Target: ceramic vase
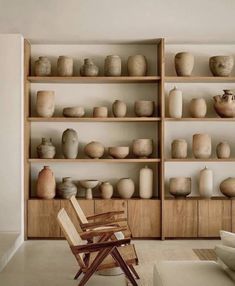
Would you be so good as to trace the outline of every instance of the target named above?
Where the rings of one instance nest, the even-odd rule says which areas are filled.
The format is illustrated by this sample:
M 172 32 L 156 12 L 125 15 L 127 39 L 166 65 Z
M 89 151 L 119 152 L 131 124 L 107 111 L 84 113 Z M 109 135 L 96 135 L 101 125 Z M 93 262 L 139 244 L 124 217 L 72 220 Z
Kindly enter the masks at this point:
M 194 56 L 191 54 L 187 52 L 180 52 L 182 53 L 177 53 L 175 56 L 175 69 L 178 76 L 190 76 L 192 72 L 194 65 Z
M 135 185 L 132 179 L 128 178 L 123 178 L 119 180 L 117 184 L 117 190 L 121 198 L 125 199 L 129 199 L 133 196 L 135 189 Z
M 59 56 L 57 63 L 57 75 L 60 76 L 66 77 L 67 76 L 73 76 L 73 58 L 66 56 Z
M 180 118 L 182 117 L 183 101 L 182 95 L 182 91 L 174 87 L 169 93 L 169 116 L 172 118 Z
M 190 115 L 194 118 L 202 118 L 206 116 L 207 110 L 207 106 L 206 102 L 204 98 L 194 98 L 190 101 L 189 112 L 190 110 Z
M 34 72 L 36 76 L 50 76 L 51 74 L 51 64 L 50 60 L 46 57 L 42 56 L 40 56 L 38 60 L 35 61 Z
M 38 147 L 37 145 L 37 150 L 38 158 L 45 159 L 51 159 L 55 157 L 56 151 L 55 146 L 53 146 L 52 141 L 52 139 L 48 140 L 46 138 L 42 138 L 42 141 L 40 145 Z
M 96 118 L 104 118 L 108 117 L 108 108 L 104 106 L 102 107 L 94 107 L 93 110 L 93 117 Z
M 136 116 L 141 117 L 149 117 L 153 116 L 155 109 L 155 105 L 154 101 L 150 101 L 140 100 L 135 102 L 134 109 Z
M 104 72 L 105 76 L 121 76 L 121 67 L 122 69 L 121 58 L 117 55 L 110 55 L 106 57 L 104 65 Z
M 235 178 L 230 177 L 222 181 L 220 185 L 220 189 L 221 193 L 225 195 L 226 196 L 231 197 L 235 197 Z
M 173 159 L 183 159 L 187 158 L 187 141 L 183 139 L 176 139 L 172 141 L 171 148 L 171 154 Z
M 138 158 L 148 158 L 153 152 L 153 140 L 151 139 L 135 139 L 137 140 L 133 140 L 132 150 L 134 155 Z
M 209 63 L 210 69 L 212 73 L 214 76 L 218 76 L 225 77 L 230 76 L 232 70 L 234 65 L 234 60 L 232 56 L 214 56 L 209 59 Z
M 233 90 L 224 90 L 224 94 L 222 95 L 217 95 L 213 97 L 214 101 L 214 108 L 216 112 L 220 117 L 225 118 L 234 118 L 235 116 L 235 95 Z
M 153 170 L 151 169 L 146 166 L 140 170 L 139 179 L 139 192 L 140 198 L 144 199 L 148 199 L 152 198 L 153 194 Z
M 104 153 L 104 147 L 101 143 L 96 141 L 93 141 L 91 142 L 85 146 L 84 151 L 87 156 L 94 159 L 98 159 L 102 157 Z
M 55 107 L 55 92 L 53 91 L 42 90 L 37 92 L 36 107 L 37 114 L 42 117 L 52 117 L 54 113 Z
M 94 76 L 98 76 L 99 70 L 99 68 L 95 65 L 91 59 L 88 58 L 84 60 L 84 63 L 80 70 L 81 77 L 82 76 L 88 76 L 92 77 Z
M 128 59 L 127 65 L 128 73 L 129 76 L 146 76 L 147 72 L 147 61 L 145 57 L 146 56 L 140 55 L 133 55 L 135 56 L 130 56 Z
M 193 137 L 193 154 L 195 158 L 200 159 L 206 159 L 210 158 L 212 149 L 211 138 L 208 134 L 194 134 Z
M 208 198 L 212 197 L 213 193 L 213 171 L 205 167 L 205 168 L 200 171 L 199 178 L 199 193 L 201 197 Z
M 70 177 L 66 177 L 62 179 L 62 182 L 57 185 L 57 193 L 60 198 L 65 199 L 70 199 L 73 195 L 76 196 L 77 192 L 77 188 L 75 184 L 73 183 L 71 178 Z
M 127 112 L 127 107 L 126 103 L 120 100 L 115 100 L 112 106 L 112 110 L 114 117 L 125 117 Z
M 189 177 L 173 177 L 175 178 L 170 178 L 169 183 L 169 193 L 177 198 L 185 197 L 188 196 L 191 192 L 191 178 Z
M 56 191 L 56 183 L 54 175 L 50 168 L 48 166 L 44 166 L 44 167 L 39 173 L 37 181 L 36 190 L 36 195 L 38 198 L 45 199 L 52 199 L 55 197 Z
M 78 145 L 79 145 L 78 141 L 78 137 L 77 132 L 73 129 L 67 129 L 63 132 L 62 139 L 62 151 L 65 159 L 75 159 L 77 158 L 78 150 Z
M 113 194 L 113 186 L 108 182 L 102 182 L 100 186 L 101 196 L 104 199 L 111 199 L 111 198 Z
M 223 141 L 225 142 L 221 142 L 217 145 L 216 150 L 217 157 L 220 159 L 228 159 L 230 157 L 231 149 L 230 151 L 230 146 L 227 142 Z

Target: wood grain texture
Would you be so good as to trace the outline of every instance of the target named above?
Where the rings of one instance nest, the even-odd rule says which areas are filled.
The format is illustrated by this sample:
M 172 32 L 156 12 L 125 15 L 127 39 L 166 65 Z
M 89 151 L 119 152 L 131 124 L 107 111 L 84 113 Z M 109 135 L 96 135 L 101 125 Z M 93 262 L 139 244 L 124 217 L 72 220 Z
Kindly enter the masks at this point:
M 145 200 L 128 200 L 128 224 L 130 228 L 133 238 L 156 238 L 160 237 L 161 233 L 160 212 L 160 200 L 155 200 L 147 199 Z
M 168 200 L 164 201 L 164 217 L 165 237 L 178 238 L 185 237 L 197 237 L 198 230 L 197 228 L 198 224 L 198 220 L 197 201 L 195 200 L 188 200 L 176 199 L 174 200 Z
M 56 217 L 60 209 L 61 203 L 60 205 L 60 200 L 28 200 L 28 237 L 49 238 L 59 238 L 61 233 L 59 225 L 56 219 Z
M 160 162 L 160 159 L 158 158 L 143 158 L 139 159 L 135 158 L 125 159 L 92 159 L 88 158 L 68 159 L 42 159 L 32 158 L 28 160 L 31 163 L 155 163 Z
M 232 212 L 231 210 L 232 216 L 232 232 L 234 232 L 235 234 L 235 200 L 232 200 L 231 202 L 232 208 Z
M 177 82 L 184 83 L 234 83 L 235 81 L 235 77 L 229 77 L 203 76 L 185 76 L 187 77 L 179 76 L 166 76 L 165 79 L 166 82 L 177 83 Z
M 64 117 L 60 116 L 62 117 L 52 117 L 48 118 L 38 117 L 30 117 L 29 116 L 28 121 L 33 122 L 156 122 L 161 120 L 161 118 L 159 117 L 124 117 L 120 118 L 116 117 L 98 118 L 88 117 L 76 118 L 68 117 Z
M 231 201 L 227 200 L 199 200 L 198 203 L 198 236 L 201 237 L 219 237 L 219 231 L 222 230 L 231 231 L 232 220 L 231 217 Z
M 120 200 L 111 199 L 113 200 L 96 199 L 95 202 L 95 214 L 103 213 L 113 211 L 124 211 L 124 214 L 119 215 L 116 217 L 123 217 L 127 218 L 127 200 Z

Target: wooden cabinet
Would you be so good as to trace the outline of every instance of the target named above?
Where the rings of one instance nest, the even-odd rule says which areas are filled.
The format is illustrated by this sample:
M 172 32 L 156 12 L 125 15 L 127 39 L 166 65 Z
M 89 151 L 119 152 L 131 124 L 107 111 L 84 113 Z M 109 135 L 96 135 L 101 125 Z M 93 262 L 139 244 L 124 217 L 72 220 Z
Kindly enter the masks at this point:
M 161 234 L 160 227 L 161 229 L 160 218 L 160 201 L 158 200 L 128 200 L 128 224 L 131 230 L 132 234 L 133 237 L 136 238 L 140 237 L 144 238 L 144 237 L 148 238 L 155 237 L 160 237 L 160 232 Z
M 201 237 L 219 237 L 219 231 L 222 230 L 231 231 L 232 220 L 231 215 L 231 201 L 229 200 L 199 200 L 198 203 L 198 236 Z
M 164 221 L 165 237 L 173 237 L 171 238 L 178 237 L 197 237 L 198 214 L 197 209 L 197 200 L 189 200 L 173 199 L 171 200 L 166 200 L 164 203 Z
M 96 201 L 95 199 L 95 213 L 97 214 L 112 211 L 124 211 L 124 215 L 121 215 L 121 217 L 126 217 L 127 219 L 127 200 L 114 199 L 110 200 L 102 200 L 97 199 Z
M 235 232 L 235 200 L 232 200 L 231 202 L 232 208 L 231 212 L 232 214 L 232 232 Z
M 29 200 L 28 203 L 28 237 L 49 238 L 55 238 L 60 237 L 60 228 L 57 222 L 56 217 L 60 209 L 60 200 Z

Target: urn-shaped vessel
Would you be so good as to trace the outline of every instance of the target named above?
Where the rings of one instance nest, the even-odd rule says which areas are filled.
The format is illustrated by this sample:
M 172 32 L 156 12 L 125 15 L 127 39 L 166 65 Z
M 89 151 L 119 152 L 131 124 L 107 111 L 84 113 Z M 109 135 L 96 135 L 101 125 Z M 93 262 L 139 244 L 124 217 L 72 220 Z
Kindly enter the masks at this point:
M 62 151 L 65 159 L 76 159 L 78 152 L 78 145 L 79 145 L 78 141 L 78 137 L 77 132 L 73 129 L 67 129 L 63 132 L 62 139 Z

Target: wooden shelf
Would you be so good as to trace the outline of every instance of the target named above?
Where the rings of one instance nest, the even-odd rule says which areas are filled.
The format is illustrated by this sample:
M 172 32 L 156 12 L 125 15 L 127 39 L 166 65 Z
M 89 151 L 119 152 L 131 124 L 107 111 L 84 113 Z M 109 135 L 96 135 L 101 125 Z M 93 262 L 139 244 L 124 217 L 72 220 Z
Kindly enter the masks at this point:
M 208 121 L 225 122 L 231 122 L 235 121 L 235 118 L 219 118 L 221 117 L 209 118 L 182 118 L 176 119 L 178 118 L 168 118 L 168 117 L 163 120 L 168 121 L 178 122 L 183 121 Z
M 228 163 L 235 162 L 235 158 L 227 159 L 210 158 L 208 159 L 201 159 L 190 158 L 186 159 L 166 159 L 163 161 L 168 162 L 177 162 L 175 163 L 184 162 L 218 162 L 216 163 L 221 162 L 226 162 Z
M 111 199 L 107 199 L 110 201 L 115 200 L 122 200 L 127 201 L 131 200 L 154 201 L 154 200 L 156 201 L 160 200 L 159 198 L 155 197 L 154 197 L 150 199 L 143 199 L 139 197 L 131 197 L 130 199 L 126 199 L 118 197 L 112 197 Z M 30 200 L 34 200 L 45 201 L 54 201 L 52 200 L 59 201 L 69 201 L 69 199 L 64 199 L 57 197 L 56 197 L 52 199 L 43 199 L 35 197 L 32 197 L 28 199 Z M 107 200 L 100 197 L 93 197 L 93 199 L 89 199 L 89 200 L 90 201 L 101 200 Z M 80 200 L 89 201 L 85 197 L 76 197 L 77 200 Z
M 155 163 L 160 162 L 160 159 L 158 158 L 149 158 L 139 159 L 135 158 L 121 159 L 89 159 L 85 158 L 79 159 L 45 159 L 31 158 L 27 160 L 31 163 Z
M 32 83 L 155 83 L 158 81 L 160 81 L 161 77 L 159 76 L 149 76 L 133 77 L 129 76 L 109 77 L 102 76 L 96 77 L 82 77 L 80 76 L 66 77 L 50 76 L 46 77 L 30 76 L 26 79 Z
M 87 117 L 79 118 L 59 117 L 44 118 L 42 117 L 30 117 L 29 116 L 28 121 L 33 122 L 156 122 L 161 120 L 161 118 L 159 117 L 127 117 L 119 118 L 113 117 L 103 118 L 99 118 Z
M 174 83 L 235 83 L 235 77 L 222 77 L 204 76 L 190 76 L 186 77 L 174 76 L 166 76 L 165 78 L 165 82 Z
M 209 199 L 198 196 L 189 196 L 187 197 L 181 197 L 177 198 L 173 197 L 165 197 L 165 200 L 207 200 L 205 201 L 212 200 L 231 200 L 234 198 L 230 198 L 223 196 L 214 196 L 210 198 Z

